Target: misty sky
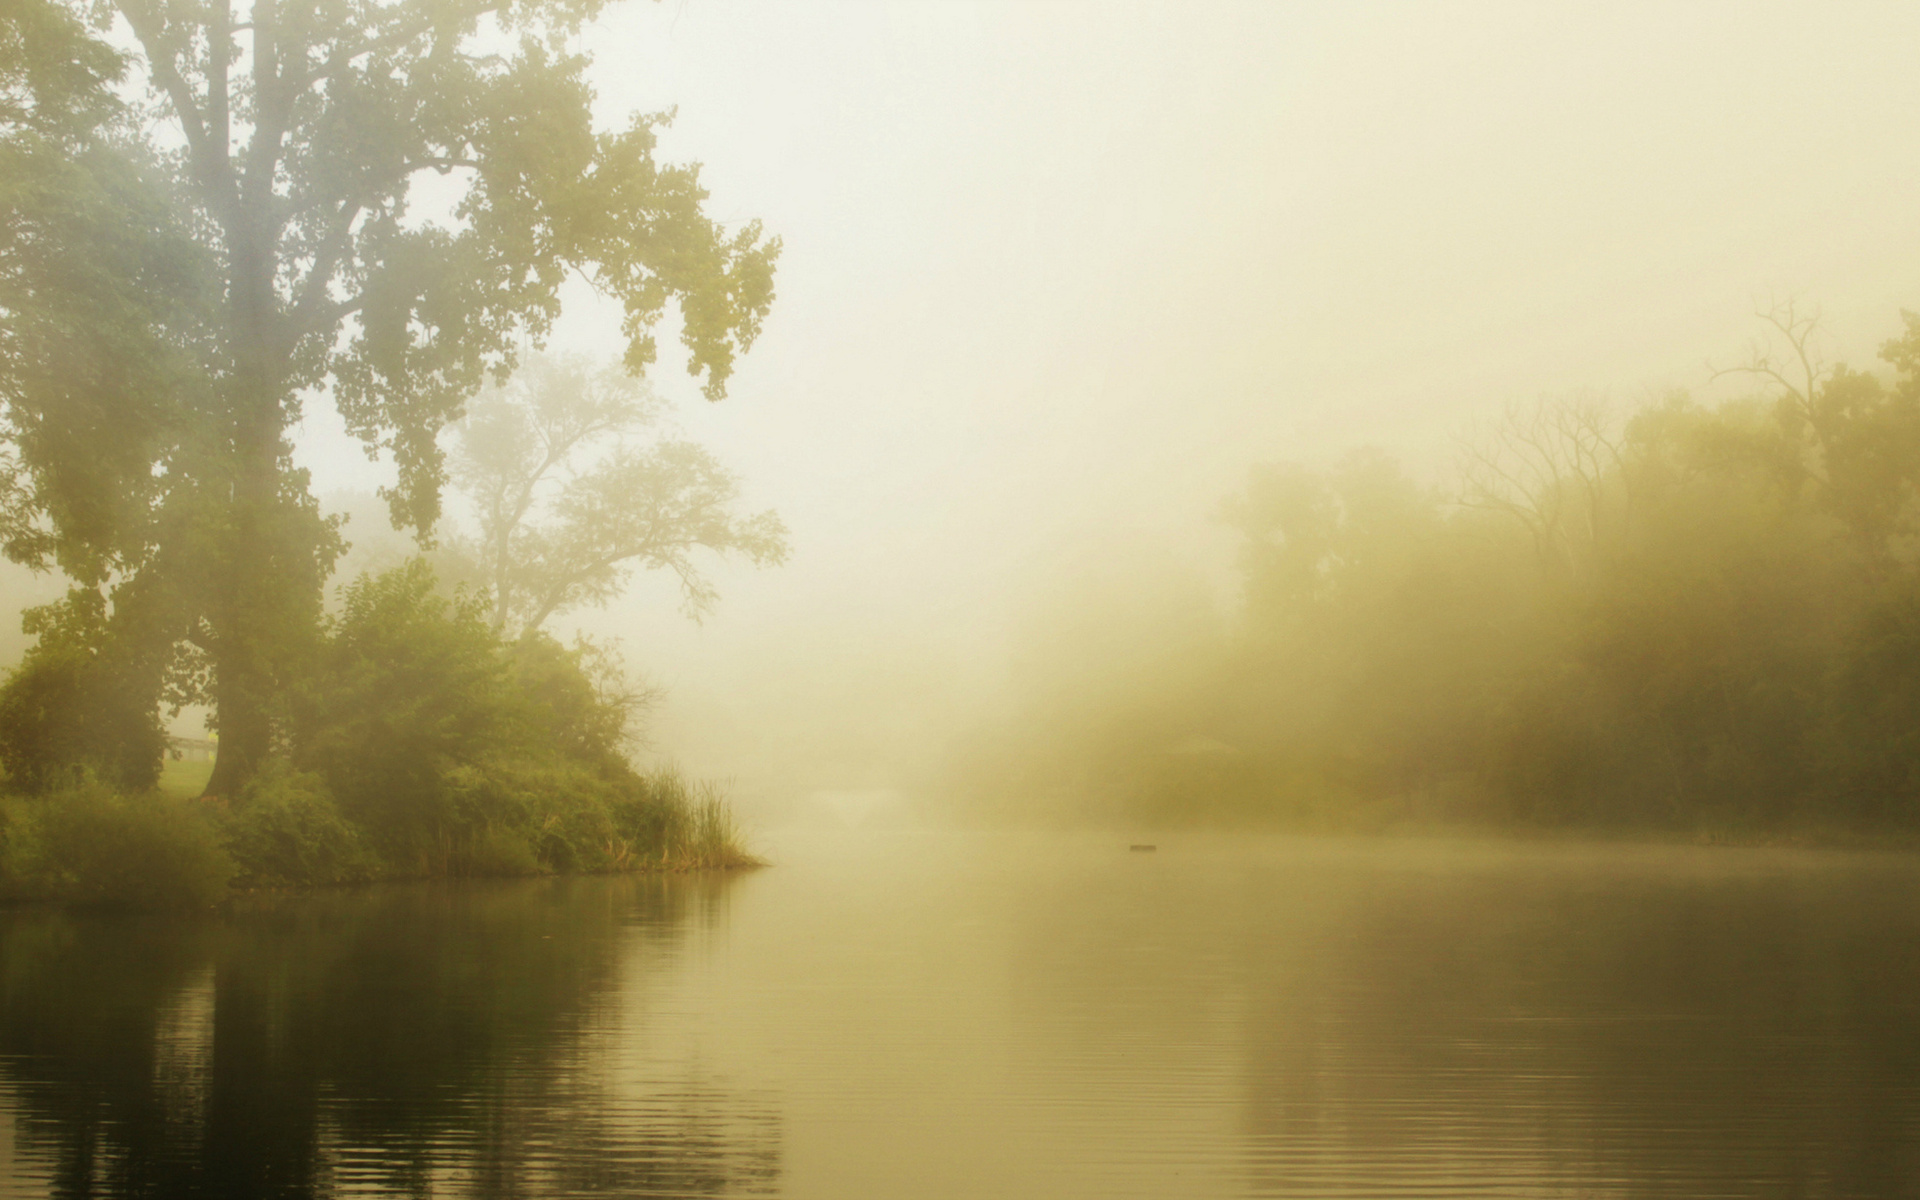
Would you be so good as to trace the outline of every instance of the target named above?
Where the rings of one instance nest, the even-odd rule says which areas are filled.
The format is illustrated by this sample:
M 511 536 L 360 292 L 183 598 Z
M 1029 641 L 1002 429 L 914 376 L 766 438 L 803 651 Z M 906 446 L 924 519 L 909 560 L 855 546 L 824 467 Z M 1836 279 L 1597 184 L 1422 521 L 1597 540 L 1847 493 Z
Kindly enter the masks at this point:
M 1709 360 L 1738 361 L 1767 295 L 1796 293 L 1824 308 L 1839 355 L 1862 366 L 1920 296 L 1918 5 L 858 3 L 667 0 L 618 6 L 589 35 L 605 119 L 678 105 L 667 156 L 701 161 L 721 219 L 759 218 L 785 241 L 774 313 L 722 405 L 706 406 L 664 346 L 658 386 L 679 400 L 679 425 L 745 476 L 753 505 L 777 507 L 792 528 L 795 556 L 785 569 L 718 568 L 723 604 L 702 628 L 677 616 L 672 588 L 650 580 L 585 627 L 622 636 L 629 661 L 672 689 L 659 748 L 698 770 L 743 776 L 749 794 L 784 772 L 803 787 L 875 787 L 898 783 L 900 746 L 956 718 L 956 699 L 992 680 L 1008 616 L 1070 565 L 1096 559 L 1121 580 L 1132 557 L 1222 576 L 1225 539 L 1210 517 L 1250 463 L 1380 444 L 1438 479 L 1453 434 L 1510 401 L 1592 387 L 1629 404 L 1650 390 L 1703 384 Z M 386 477 L 343 441 L 317 405 L 300 436 L 320 490 L 373 487 Z M 615 356 L 614 318 L 581 296 L 555 343 Z

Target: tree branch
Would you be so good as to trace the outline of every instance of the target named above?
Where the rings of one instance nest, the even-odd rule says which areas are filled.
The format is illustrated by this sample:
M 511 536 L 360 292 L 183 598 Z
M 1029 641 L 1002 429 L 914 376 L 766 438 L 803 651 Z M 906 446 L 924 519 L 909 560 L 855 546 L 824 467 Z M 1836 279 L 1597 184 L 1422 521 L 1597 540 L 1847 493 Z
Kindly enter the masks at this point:
M 237 197 L 226 155 L 215 152 L 204 117 L 171 52 L 162 45 L 162 32 L 146 5 L 137 0 L 118 0 L 118 7 L 144 50 L 152 77 L 168 98 L 182 127 L 203 193 L 210 209 L 218 214 L 230 233 L 237 214 Z
M 289 314 L 287 341 L 290 345 L 310 333 L 323 331 L 325 326 L 313 320 L 318 313 L 334 274 L 350 243 L 352 226 L 363 208 L 358 201 L 343 202 L 325 239 L 316 251 L 314 261 L 301 285 L 300 294 Z M 345 313 L 333 315 L 331 320 L 335 322 Z
M 250 208 L 263 206 L 271 193 L 297 89 L 288 87 L 281 71 L 282 40 L 275 0 L 255 0 L 254 18 L 256 26 L 253 60 L 255 115 L 253 134 L 247 149 L 242 201 Z M 276 241 L 284 218 L 272 232 Z
M 302 90 L 337 73 L 357 58 L 382 50 L 402 46 L 428 33 L 447 22 L 445 18 L 427 18 L 402 25 L 386 33 L 365 38 L 353 44 L 336 46 L 328 56 L 325 65 L 301 76 L 300 86 Z M 484 0 L 456 19 L 472 20 L 505 8 L 504 0 Z
M 228 73 L 231 35 L 227 27 L 231 25 L 231 0 L 214 0 L 212 26 L 209 33 L 207 101 L 208 113 L 208 136 L 211 150 L 224 172 L 231 173 L 231 143 L 232 133 Z

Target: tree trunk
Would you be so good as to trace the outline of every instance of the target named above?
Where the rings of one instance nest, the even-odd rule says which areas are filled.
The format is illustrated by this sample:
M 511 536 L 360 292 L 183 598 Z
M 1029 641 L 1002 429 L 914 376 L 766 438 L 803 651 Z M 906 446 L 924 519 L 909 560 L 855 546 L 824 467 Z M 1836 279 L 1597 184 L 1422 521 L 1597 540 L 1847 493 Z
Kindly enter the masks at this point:
M 257 774 L 272 750 L 272 727 L 265 699 L 244 665 L 236 662 L 220 665 L 217 687 L 218 738 L 215 764 L 203 794 L 207 798 L 236 799 Z
M 216 715 L 220 743 L 205 794 L 233 799 L 249 784 L 273 750 L 275 701 L 311 622 L 318 619 L 321 578 L 313 574 L 315 547 L 302 510 L 283 497 L 284 417 L 279 373 L 272 368 L 260 322 L 241 320 L 238 340 L 253 352 L 239 356 L 231 402 L 233 465 L 225 522 L 216 537 L 211 574 L 219 582 L 208 616 L 213 635 Z
M 211 574 L 220 582 L 208 616 L 214 637 L 215 700 L 219 745 L 205 795 L 235 799 L 258 773 L 274 746 L 274 702 L 284 685 L 292 653 L 308 631 L 301 622 L 318 620 L 324 573 L 313 574 L 315 544 L 301 517 L 308 515 L 283 497 L 286 361 L 280 342 L 267 215 L 257 202 L 236 213 L 231 225 L 228 331 L 232 367 L 225 407 L 233 457 L 226 520 L 216 539 Z M 250 189 L 241 187 L 243 205 Z
M 299 585 L 276 559 L 271 532 L 278 500 L 277 429 L 267 447 L 257 444 L 262 422 L 254 421 L 255 444 L 246 447 L 232 493 L 228 525 L 214 573 L 220 584 L 209 621 L 214 633 L 215 706 L 219 739 L 215 765 L 204 794 L 234 799 L 249 784 L 272 750 L 272 701 L 278 690 L 279 661 L 285 657 L 285 643 L 294 631 L 286 626 L 286 588 Z

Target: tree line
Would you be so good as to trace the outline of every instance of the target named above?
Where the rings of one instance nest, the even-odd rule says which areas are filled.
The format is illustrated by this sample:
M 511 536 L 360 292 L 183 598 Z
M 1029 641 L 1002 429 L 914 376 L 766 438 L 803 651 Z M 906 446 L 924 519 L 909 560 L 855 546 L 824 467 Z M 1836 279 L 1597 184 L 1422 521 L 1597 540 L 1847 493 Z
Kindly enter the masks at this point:
M 1752 382 L 1740 398 L 1713 404 L 1669 394 L 1621 416 L 1591 397 L 1516 406 L 1463 442 L 1457 467 L 1443 487 L 1423 486 L 1381 452 L 1362 450 L 1329 467 L 1257 465 L 1219 513 L 1237 537 L 1241 603 L 1228 628 L 1200 635 L 1106 689 L 1048 697 L 972 743 L 961 771 L 973 793 L 1046 798 L 1106 816 L 1262 819 L 1333 828 L 1442 824 L 1674 830 L 1699 834 L 1847 834 L 1920 828 L 1920 318 L 1908 312 L 1877 373 L 1822 361 L 1816 320 L 1790 305 L 1763 315 L 1768 340 L 1731 375 Z

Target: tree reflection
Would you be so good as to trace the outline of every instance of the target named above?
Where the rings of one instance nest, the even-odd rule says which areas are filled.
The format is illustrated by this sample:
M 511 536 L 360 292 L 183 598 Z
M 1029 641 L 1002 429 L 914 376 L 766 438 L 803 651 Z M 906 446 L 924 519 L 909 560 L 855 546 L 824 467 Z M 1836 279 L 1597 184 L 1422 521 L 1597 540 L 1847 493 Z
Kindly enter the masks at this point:
M 1318 921 L 1289 930 L 1250 959 L 1247 1142 L 1258 1194 L 1326 1194 L 1359 1184 L 1389 1186 L 1471 1180 L 1484 1195 L 1904 1195 L 1920 1177 L 1915 1015 L 1920 1015 L 1920 892 L 1911 871 L 1735 871 L 1710 876 L 1550 858 L 1462 877 L 1412 872 L 1343 881 L 1322 877 L 1342 898 Z
M 1238 846 L 1192 840 L 1145 861 L 1070 863 L 1023 883 L 1018 903 L 1019 1028 L 1074 1088 L 1106 1072 L 1106 1094 L 1139 1099 L 1126 1113 L 1145 1170 L 1218 1144 L 1237 1157 L 1236 1185 L 1252 1196 L 1420 1195 L 1633 1197 L 1915 1195 L 1920 1176 L 1920 872 L 1911 859 L 1821 852 L 1274 839 Z M 1225 1097 L 1236 1116 L 1210 1124 Z
M 690 1066 L 616 1083 L 606 1065 L 609 1049 L 687 944 L 724 918 L 724 879 L 627 877 L 541 880 L 513 884 L 404 886 L 252 902 L 223 918 L 163 918 L 25 911 L 0 916 L 0 1072 L 16 1098 L 16 1168 L 44 1174 L 54 1196 L 131 1195 L 305 1196 L 363 1187 L 404 1195 L 531 1196 L 589 1191 L 679 1195 L 756 1190 L 778 1177 L 779 1124 L 769 1105 L 718 1087 Z

